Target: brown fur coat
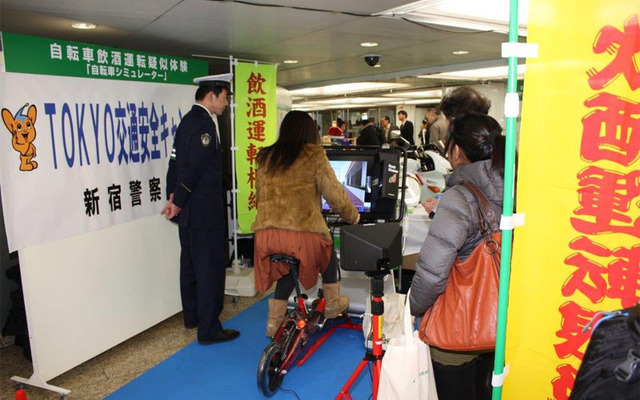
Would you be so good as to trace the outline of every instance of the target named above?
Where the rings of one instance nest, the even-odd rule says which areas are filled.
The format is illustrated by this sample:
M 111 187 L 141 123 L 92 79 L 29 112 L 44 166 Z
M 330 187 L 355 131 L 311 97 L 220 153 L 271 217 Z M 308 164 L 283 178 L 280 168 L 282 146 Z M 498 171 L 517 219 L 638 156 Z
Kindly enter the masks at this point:
M 275 228 L 306 232 L 321 233 L 328 241 L 332 241 L 328 228 L 321 214 L 321 196 L 323 196 L 334 212 L 338 213 L 346 222 L 352 222 L 357 218 L 358 212 L 352 203 L 346 191 L 338 181 L 323 148 L 318 145 L 306 144 L 298 158 L 290 168 L 283 172 L 279 171 L 273 174 L 264 172 L 266 168 L 258 168 L 257 175 L 257 188 L 258 214 L 252 227 L 253 231 Z

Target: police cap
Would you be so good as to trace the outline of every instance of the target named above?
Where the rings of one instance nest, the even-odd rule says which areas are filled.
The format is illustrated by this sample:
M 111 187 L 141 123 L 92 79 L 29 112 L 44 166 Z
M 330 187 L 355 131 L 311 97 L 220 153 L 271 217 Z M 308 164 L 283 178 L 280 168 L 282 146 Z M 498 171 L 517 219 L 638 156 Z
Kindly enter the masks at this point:
M 211 88 L 220 87 L 226 89 L 229 95 L 232 94 L 230 86 L 231 79 L 233 78 L 233 73 L 225 73 L 227 74 L 212 75 L 194 78 L 193 82 L 201 87 L 207 88 Z

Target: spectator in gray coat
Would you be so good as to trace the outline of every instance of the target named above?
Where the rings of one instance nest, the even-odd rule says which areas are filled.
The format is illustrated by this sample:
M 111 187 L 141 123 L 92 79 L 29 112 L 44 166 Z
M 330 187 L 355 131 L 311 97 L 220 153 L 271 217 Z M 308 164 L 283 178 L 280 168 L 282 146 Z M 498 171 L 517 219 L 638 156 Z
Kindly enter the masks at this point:
M 477 204 L 473 195 L 459 183 L 465 180 L 471 181 L 482 191 L 492 204 L 497 215 L 501 215 L 503 199 L 504 141 L 499 123 L 485 114 L 474 113 L 458 117 L 453 121 L 447 144 L 448 154 L 453 170 L 447 181 L 447 188 L 442 197 L 427 236 L 420 251 L 411 288 L 410 303 L 412 315 L 422 316 L 444 291 L 455 257 L 465 260 L 482 240 L 477 217 Z M 438 394 L 440 400 L 459 399 L 491 399 L 491 373 L 493 365 L 493 352 L 481 353 L 454 352 L 431 346 L 431 351 Z

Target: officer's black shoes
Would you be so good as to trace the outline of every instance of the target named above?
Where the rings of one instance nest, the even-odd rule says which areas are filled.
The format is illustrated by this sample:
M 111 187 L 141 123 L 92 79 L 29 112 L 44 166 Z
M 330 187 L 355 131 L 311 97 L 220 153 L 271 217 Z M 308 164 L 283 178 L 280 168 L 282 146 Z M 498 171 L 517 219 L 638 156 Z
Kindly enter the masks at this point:
M 193 323 L 189 324 L 185 323 L 184 325 L 186 329 L 194 329 L 198 327 L 198 323 Z
M 230 329 L 221 329 L 215 338 L 208 340 L 200 340 L 197 342 L 201 345 L 207 345 L 224 342 L 230 341 L 235 339 L 240 336 L 240 332 L 236 330 Z

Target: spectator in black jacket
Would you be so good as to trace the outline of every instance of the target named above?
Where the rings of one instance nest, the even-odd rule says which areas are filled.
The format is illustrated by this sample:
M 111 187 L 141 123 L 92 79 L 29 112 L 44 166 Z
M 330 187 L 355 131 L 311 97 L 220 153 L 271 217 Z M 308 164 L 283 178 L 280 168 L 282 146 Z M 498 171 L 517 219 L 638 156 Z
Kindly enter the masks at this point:
M 381 143 L 380 138 L 381 134 L 379 133 L 377 128 L 374 123 L 369 120 L 362 120 L 358 123 L 363 127 L 360 132 L 360 134 L 356 142 L 357 145 L 380 145 Z
M 407 114 L 405 110 L 400 110 L 397 115 L 400 122 L 400 126 L 401 136 L 411 145 L 415 145 L 414 136 L 414 127 L 412 122 L 407 120 Z

